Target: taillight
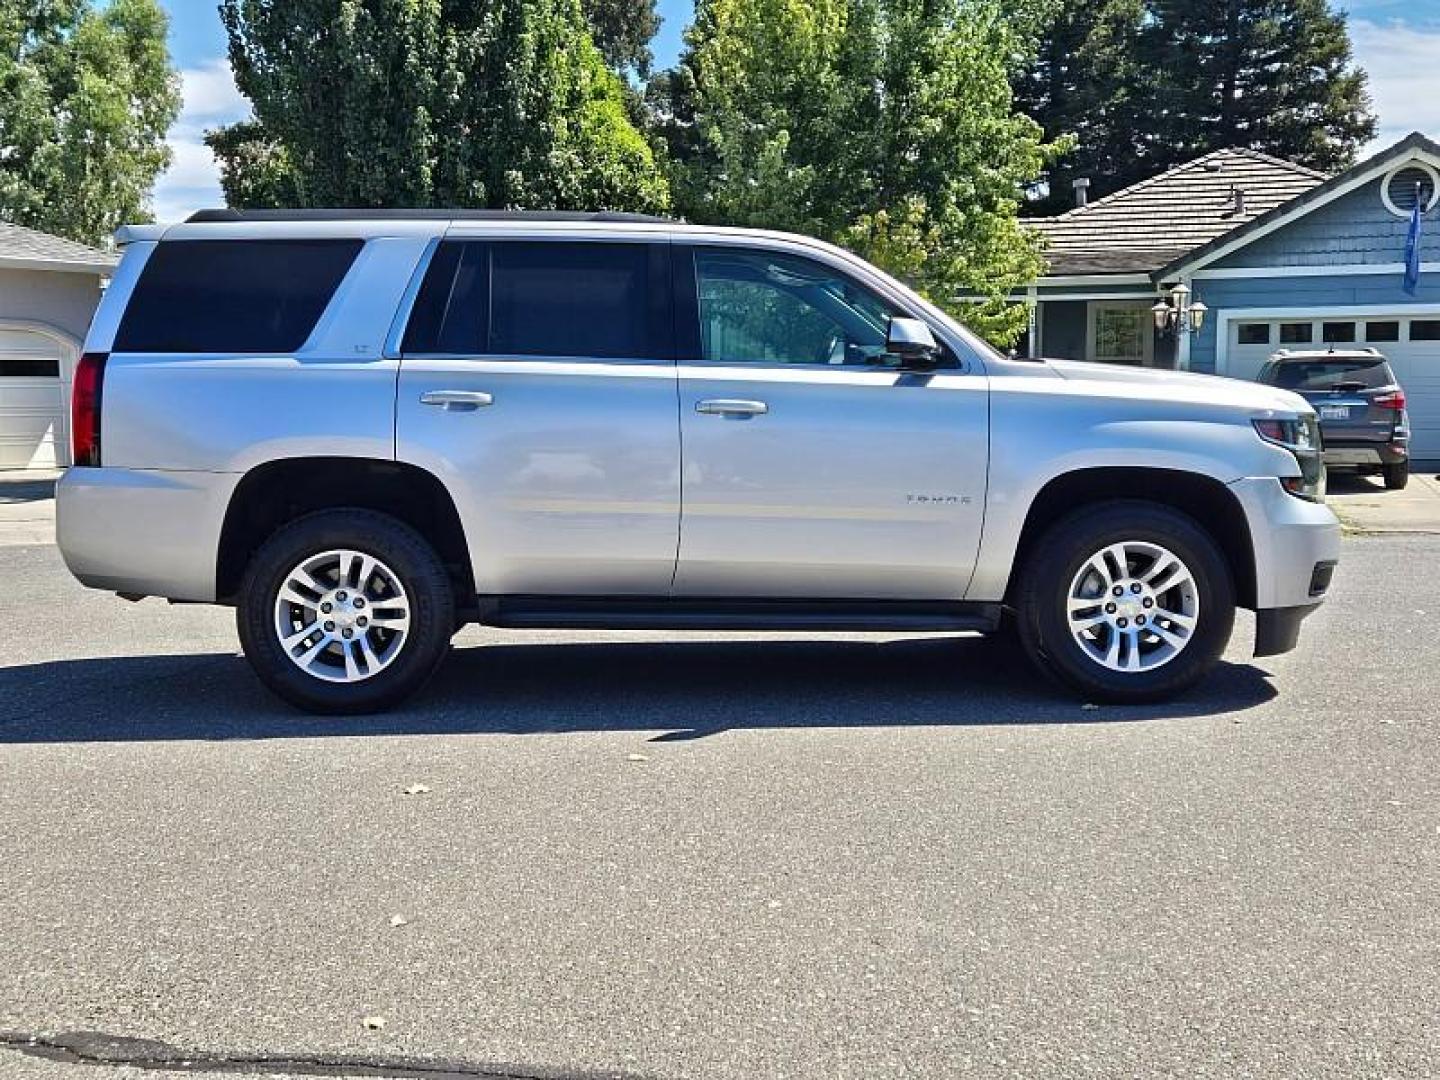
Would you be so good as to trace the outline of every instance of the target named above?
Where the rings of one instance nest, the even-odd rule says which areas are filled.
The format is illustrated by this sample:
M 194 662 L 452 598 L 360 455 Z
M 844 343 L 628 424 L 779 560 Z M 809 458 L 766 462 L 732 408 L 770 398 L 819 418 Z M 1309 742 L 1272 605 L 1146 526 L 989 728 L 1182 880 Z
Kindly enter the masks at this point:
M 104 373 L 107 355 L 102 353 L 87 353 L 82 356 L 77 366 L 73 382 L 71 420 L 72 442 L 72 464 L 79 466 L 101 466 L 101 416 Z
M 1396 390 L 1376 397 L 1371 400 L 1371 404 L 1375 407 L 1398 411 L 1403 411 L 1406 407 L 1406 399 L 1403 390 Z

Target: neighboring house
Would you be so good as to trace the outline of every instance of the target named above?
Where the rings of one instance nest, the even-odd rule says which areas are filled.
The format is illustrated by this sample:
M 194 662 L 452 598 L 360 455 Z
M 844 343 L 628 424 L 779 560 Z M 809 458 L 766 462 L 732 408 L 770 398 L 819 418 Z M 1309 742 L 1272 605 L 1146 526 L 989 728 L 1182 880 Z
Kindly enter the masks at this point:
M 17 225 L 0 222 L 0 469 L 56 467 L 69 464 L 68 409 L 70 383 L 85 333 L 100 299 L 102 287 L 117 262 L 115 257 L 86 246 Z
M 1440 143 L 1417 133 L 1333 178 L 1259 153 L 1241 150 L 1219 151 L 1054 218 L 1032 222 L 1046 236 L 1050 272 L 1021 295 L 1035 306 L 1028 354 L 1135 364 L 1252 378 L 1275 350 L 1373 345 L 1389 357 L 1408 395 L 1416 458 L 1440 458 Z M 1210 309 L 1198 333 L 1157 332 L 1151 308 L 1182 283 Z M 1406 238 L 1417 197 L 1423 210 L 1420 281 L 1413 295 L 1403 289 Z

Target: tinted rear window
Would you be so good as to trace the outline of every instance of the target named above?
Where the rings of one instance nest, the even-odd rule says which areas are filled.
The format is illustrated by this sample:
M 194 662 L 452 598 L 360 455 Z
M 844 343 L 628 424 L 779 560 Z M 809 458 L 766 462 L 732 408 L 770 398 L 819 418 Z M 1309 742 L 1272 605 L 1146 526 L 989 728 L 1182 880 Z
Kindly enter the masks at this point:
M 283 353 L 295 351 L 306 341 L 364 243 L 357 239 L 245 241 L 234 240 L 162 242 L 152 254 L 138 282 L 117 333 L 115 351 L 173 353 Z
M 637 243 L 447 241 L 437 250 L 412 313 L 405 340 L 405 352 L 474 355 L 614 358 L 665 358 L 669 355 L 668 270 L 663 246 Z
M 1394 384 L 1394 378 L 1386 362 L 1363 358 L 1349 359 L 1336 358 L 1319 361 L 1302 361 L 1271 364 L 1266 381 L 1288 390 L 1326 390 L 1338 387 L 1373 389 Z

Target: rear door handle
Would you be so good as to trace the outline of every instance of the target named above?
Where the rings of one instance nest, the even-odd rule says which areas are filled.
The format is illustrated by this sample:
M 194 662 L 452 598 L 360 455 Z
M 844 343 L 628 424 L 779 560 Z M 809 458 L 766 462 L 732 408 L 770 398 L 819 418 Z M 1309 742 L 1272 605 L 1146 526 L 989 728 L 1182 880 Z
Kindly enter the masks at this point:
M 436 390 L 423 393 L 420 398 L 422 404 L 436 406 L 455 411 L 470 411 L 493 404 L 493 396 L 487 392 L 452 390 Z
M 701 414 L 738 417 L 749 417 L 768 413 L 768 405 L 761 401 L 738 399 L 709 399 L 698 401 L 695 407 L 696 412 Z

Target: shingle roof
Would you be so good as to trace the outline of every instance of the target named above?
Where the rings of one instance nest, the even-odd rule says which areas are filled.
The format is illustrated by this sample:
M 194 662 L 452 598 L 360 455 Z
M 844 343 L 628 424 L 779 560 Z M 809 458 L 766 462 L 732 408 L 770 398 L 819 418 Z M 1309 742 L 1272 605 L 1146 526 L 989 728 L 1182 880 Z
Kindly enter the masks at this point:
M 1139 272 L 1150 272 L 1282 205 L 1326 181 L 1322 173 L 1251 150 L 1222 149 L 1056 217 L 1028 222 L 1044 235 L 1050 275 Z M 1243 209 L 1237 211 L 1235 191 L 1243 192 Z
M 1168 275 L 1202 258 L 1214 258 L 1216 252 L 1256 234 L 1279 219 L 1295 214 L 1303 215 L 1353 186 L 1355 182 L 1382 172 L 1395 162 L 1419 150 L 1433 159 L 1440 158 L 1440 144 L 1417 131 L 1390 147 L 1356 164 L 1349 169 L 1307 189 L 1291 201 L 1254 216 L 1228 233 L 1219 235 L 1199 246 L 1176 257 L 1161 268 L 1162 274 Z
M 114 267 L 118 260 L 115 256 L 79 243 L 22 226 L 0 221 L 0 264 L 19 263 L 29 266 L 52 264 L 58 270 L 93 269 L 98 273 Z

